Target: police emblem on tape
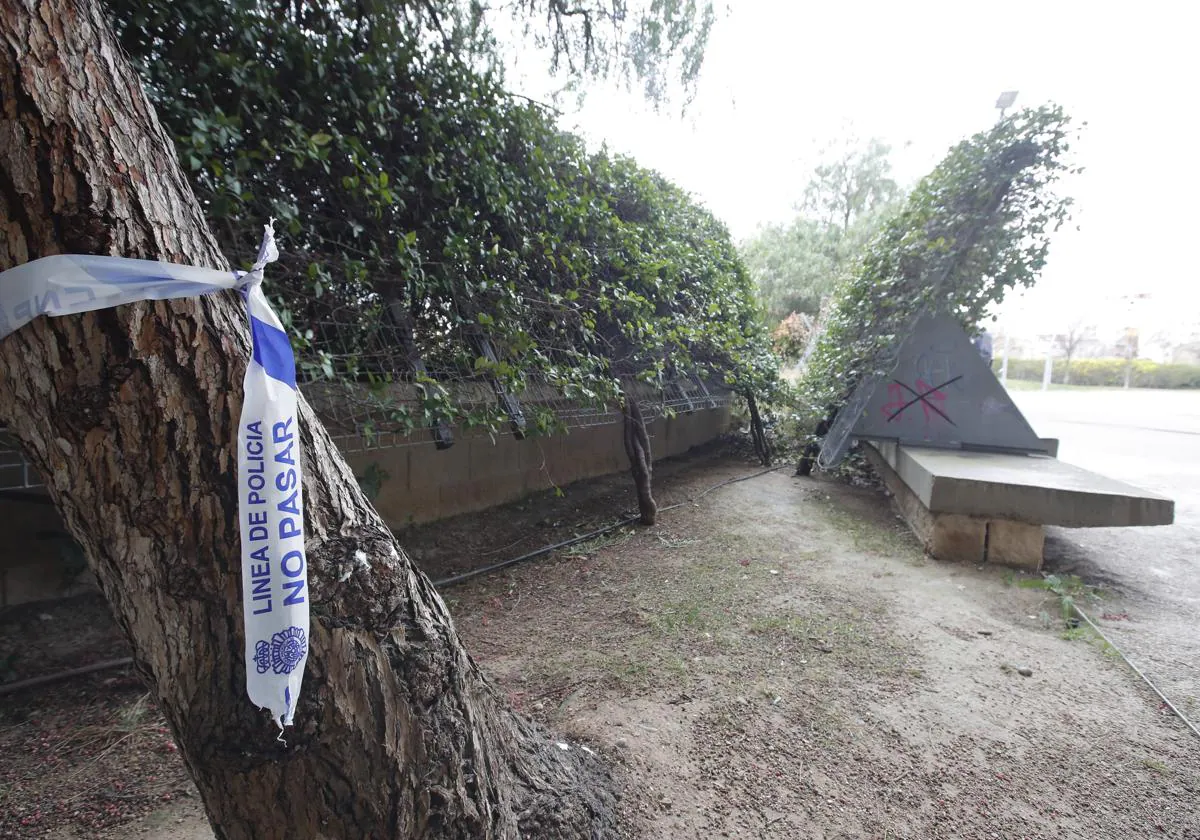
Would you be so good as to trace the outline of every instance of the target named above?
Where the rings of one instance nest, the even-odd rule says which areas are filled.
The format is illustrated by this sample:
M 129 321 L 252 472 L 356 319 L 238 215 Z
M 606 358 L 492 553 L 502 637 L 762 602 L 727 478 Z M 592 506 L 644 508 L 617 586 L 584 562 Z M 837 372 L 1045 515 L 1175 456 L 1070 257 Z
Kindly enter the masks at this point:
M 282 631 L 274 634 L 270 642 L 260 640 L 256 644 L 254 657 L 258 673 L 265 674 L 270 670 L 277 674 L 289 674 L 304 660 L 307 649 L 307 640 L 304 632 L 300 627 L 292 626 Z

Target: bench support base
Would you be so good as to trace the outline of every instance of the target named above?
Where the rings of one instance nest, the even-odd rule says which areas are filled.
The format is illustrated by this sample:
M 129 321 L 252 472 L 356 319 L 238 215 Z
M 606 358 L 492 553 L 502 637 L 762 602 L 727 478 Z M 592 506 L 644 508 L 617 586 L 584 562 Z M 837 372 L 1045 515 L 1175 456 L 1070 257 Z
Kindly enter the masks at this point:
M 1033 572 L 1039 571 L 1043 560 L 1044 540 L 1044 526 L 956 514 L 932 513 L 883 458 L 871 446 L 865 446 L 864 452 L 893 495 L 902 516 L 930 554 L 939 560 L 979 564 L 985 562 L 1014 567 Z
M 989 520 L 987 524 L 987 543 L 986 562 L 1019 568 L 1032 572 L 1040 571 L 1044 554 L 1045 526 L 1002 520 Z

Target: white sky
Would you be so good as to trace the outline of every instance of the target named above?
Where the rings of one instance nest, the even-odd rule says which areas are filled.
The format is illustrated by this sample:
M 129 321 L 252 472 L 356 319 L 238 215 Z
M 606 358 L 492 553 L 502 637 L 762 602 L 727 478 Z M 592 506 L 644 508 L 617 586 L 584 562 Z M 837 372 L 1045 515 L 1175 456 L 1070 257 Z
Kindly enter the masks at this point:
M 1064 187 L 1078 201 L 1073 225 L 1056 236 L 1047 271 L 1023 310 L 1047 315 L 1132 290 L 1179 302 L 1192 320 L 1200 320 L 1197 261 L 1192 252 L 1200 178 L 1200 134 L 1195 101 L 1200 72 L 1196 40 L 1200 11 L 1188 3 L 1004 2 L 799 2 L 795 0 L 733 0 L 713 31 L 697 98 L 686 117 L 653 114 L 637 95 L 596 87 L 579 110 L 565 114 L 564 125 L 658 170 L 699 197 L 728 224 L 737 239 L 750 235 L 759 223 L 788 220 L 822 146 L 850 130 L 861 137 L 878 136 L 893 145 L 896 176 L 909 184 L 928 171 L 952 144 L 996 119 L 995 99 L 1002 90 L 1019 90 L 1017 106 L 1057 102 L 1079 123 L 1088 122 L 1075 152 L 1086 172 Z M 533 96 L 545 96 L 536 83 L 515 74 L 510 80 Z

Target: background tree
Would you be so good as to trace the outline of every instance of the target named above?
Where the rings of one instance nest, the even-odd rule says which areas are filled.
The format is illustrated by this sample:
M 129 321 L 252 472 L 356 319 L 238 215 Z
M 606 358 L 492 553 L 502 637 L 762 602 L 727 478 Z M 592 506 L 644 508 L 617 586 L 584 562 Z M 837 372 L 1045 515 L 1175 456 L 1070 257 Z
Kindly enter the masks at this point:
M 754 280 L 771 322 L 778 322 L 794 312 L 815 316 L 862 248 L 896 206 L 902 192 L 890 175 L 890 147 L 875 138 L 863 144 L 851 138 L 834 145 L 815 169 L 797 206 L 798 216 L 788 225 L 768 225 L 740 246 L 740 252 Z
M 799 217 L 787 225 L 772 224 L 762 227 L 755 236 L 741 244 L 739 251 L 754 281 L 771 323 L 779 322 L 792 313 L 814 314 L 819 310 L 821 302 L 834 288 L 840 267 L 840 256 L 833 240 L 818 222 Z
M 1068 326 L 1066 332 L 1056 335 L 1055 342 L 1064 357 L 1063 383 L 1070 385 L 1070 375 L 1071 363 L 1083 341 L 1088 337 L 1089 329 L 1083 318 L 1076 318 Z
M 841 232 L 842 236 L 848 236 L 854 224 L 898 199 L 902 195 L 899 186 L 891 177 L 890 146 L 875 137 L 863 143 L 852 137 L 840 141 L 826 151 L 824 161 L 816 167 L 806 188 L 801 209 L 827 229 Z
M 525 36 L 550 52 L 552 72 L 567 75 L 570 88 L 580 90 L 580 83 L 597 78 L 615 80 L 628 86 L 639 85 L 646 99 L 657 106 L 666 103 L 675 84 L 690 98 L 702 67 L 707 44 L 716 16 L 711 0 L 521 0 L 491 8 L 472 0 L 470 6 L 481 23 L 496 22 L 507 12 Z
M 278 21 L 302 27 L 328 23 L 328 9 L 337 9 L 337 18 L 351 29 L 376 28 L 379 19 L 392 19 L 405 28 L 419 27 L 427 33 L 426 46 L 450 51 L 472 65 L 496 73 L 506 59 L 531 47 L 544 51 L 551 73 L 564 81 L 566 88 L 582 95 L 589 83 L 603 78 L 630 87 L 638 85 L 649 102 L 661 107 L 680 91 L 689 100 L 697 82 L 716 15 L 711 0 L 515 0 L 493 4 L 472 0 L 376 0 L 366 4 L 358 0 L 287 0 L 258 7 Z

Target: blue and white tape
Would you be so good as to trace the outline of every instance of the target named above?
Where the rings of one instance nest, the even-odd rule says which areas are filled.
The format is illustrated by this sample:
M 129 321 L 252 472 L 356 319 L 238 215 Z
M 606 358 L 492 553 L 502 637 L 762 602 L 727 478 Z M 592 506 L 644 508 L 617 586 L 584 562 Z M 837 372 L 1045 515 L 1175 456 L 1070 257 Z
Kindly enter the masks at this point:
M 226 272 L 160 262 L 96 256 L 64 255 L 43 258 L 0 273 L 0 340 L 38 317 L 74 314 L 146 300 L 183 298 L 237 288 L 245 298 L 254 350 L 244 378 L 244 395 L 238 435 L 239 516 L 242 551 L 242 580 L 248 695 L 253 703 L 268 710 L 281 728 L 292 723 L 308 651 L 309 613 L 301 471 L 302 466 L 294 358 L 289 338 L 261 289 L 264 267 L 278 258 L 272 227 L 267 225 L 256 262 L 250 272 Z

